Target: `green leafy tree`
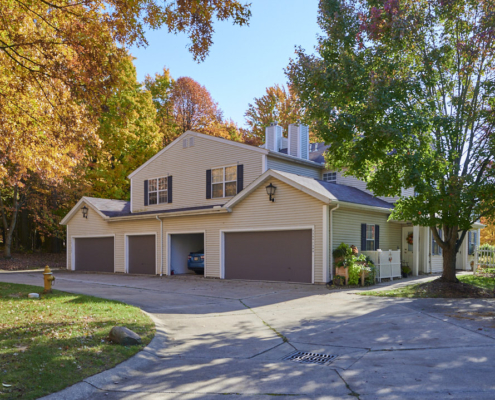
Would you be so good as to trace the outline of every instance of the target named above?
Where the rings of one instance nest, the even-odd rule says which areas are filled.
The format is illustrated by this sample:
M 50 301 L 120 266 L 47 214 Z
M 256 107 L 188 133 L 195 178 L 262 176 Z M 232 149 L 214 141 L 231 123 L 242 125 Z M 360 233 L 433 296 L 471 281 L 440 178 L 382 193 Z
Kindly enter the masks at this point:
M 156 121 L 161 133 L 163 146 L 167 145 L 175 139 L 179 134 L 177 125 L 175 121 L 172 101 L 171 99 L 172 91 L 175 81 L 171 76 L 169 69 L 163 67 L 163 74 L 156 73 L 154 77 L 147 75 L 145 78 L 144 86 L 151 94 L 156 111 Z
M 90 147 L 87 151 L 86 174 L 85 178 L 91 186 L 92 193 L 98 197 L 117 199 L 129 199 L 130 190 L 127 175 L 141 165 L 158 151 L 161 143 L 161 136 L 159 128 L 156 123 L 155 110 L 150 92 L 143 89 L 141 85 L 137 80 L 135 68 L 130 57 L 125 57 L 116 69 L 117 84 L 104 106 L 104 111 L 100 118 L 100 125 L 97 132 L 100 142 L 97 146 Z
M 399 196 L 401 188 L 415 187 L 416 196 L 400 198 L 391 217 L 430 228 L 436 241 L 443 250 L 443 281 L 456 282 L 455 269 L 456 255 L 472 223 L 484 216 L 493 217 L 495 210 L 494 126 L 495 120 L 493 110 L 495 90 L 495 5 L 494 1 L 372 0 L 325 0 L 320 3 L 319 23 L 324 33 L 319 42 L 317 55 L 308 55 L 301 49 L 286 70 L 310 118 L 316 122 L 316 130 L 330 145 L 328 162 L 366 181 L 368 186 L 376 195 Z

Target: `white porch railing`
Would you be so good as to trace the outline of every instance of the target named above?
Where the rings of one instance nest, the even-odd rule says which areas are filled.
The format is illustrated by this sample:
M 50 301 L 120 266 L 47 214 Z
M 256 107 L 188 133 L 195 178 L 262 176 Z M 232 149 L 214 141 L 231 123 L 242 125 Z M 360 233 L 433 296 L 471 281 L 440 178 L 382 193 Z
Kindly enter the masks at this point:
M 380 283 L 382 279 L 389 278 L 392 280 L 394 278 L 402 278 L 400 250 L 394 250 L 384 251 L 378 250 L 376 251 L 362 251 L 367 257 L 368 255 L 375 265 L 376 269 L 376 278 Z
M 475 271 L 481 266 L 485 266 L 491 268 L 495 268 L 495 250 L 491 249 L 479 249 L 477 246 L 475 249 L 475 258 L 474 271 Z

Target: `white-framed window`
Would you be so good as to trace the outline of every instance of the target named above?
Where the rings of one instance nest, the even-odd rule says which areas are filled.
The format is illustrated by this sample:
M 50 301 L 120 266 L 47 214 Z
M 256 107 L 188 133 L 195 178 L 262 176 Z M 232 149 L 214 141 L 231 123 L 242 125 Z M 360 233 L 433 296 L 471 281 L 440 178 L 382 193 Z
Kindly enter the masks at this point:
M 211 190 L 212 198 L 220 198 L 234 196 L 237 194 L 237 165 L 229 166 L 217 168 L 211 170 L 211 176 L 212 186 Z
M 432 247 L 431 254 L 434 255 L 442 255 L 442 250 L 441 248 L 435 240 L 432 234 Z M 442 237 L 442 229 L 439 229 L 438 232 L 441 239 Z
M 161 178 L 148 179 L 148 205 L 154 205 L 159 204 L 168 203 L 168 177 L 159 177 Z
M 376 230 L 376 226 L 372 225 L 366 224 L 366 251 L 375 251 Z
M 329 182 L 332 183 L 336 183 L 337 177 L 337 173 L 335 172 L 325 172 L 327 173 L 323 173 L 323 181 Z

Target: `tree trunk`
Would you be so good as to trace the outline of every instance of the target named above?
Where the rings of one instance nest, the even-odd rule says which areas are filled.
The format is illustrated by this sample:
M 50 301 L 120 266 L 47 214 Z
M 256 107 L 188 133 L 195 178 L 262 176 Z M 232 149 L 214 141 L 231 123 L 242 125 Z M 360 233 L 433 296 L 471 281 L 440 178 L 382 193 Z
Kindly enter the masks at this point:
M 457 244 L 458 238 L 458 226 L 451 226 L 443 225 L 441 238 L 440 235 L 436 227 L 431 227 L 432 234 L 436 242 L 442 250 L 443 260 L 443 272 L 440 280 L 444 282 L 457 283 L 459 282 L 456 276 L 456 256 L 458 248 Z
M 19 210 L 20 206 L 20 202 L 18 200 L 18 186 L 14 186 L 13 201 L 12 213 L 11 218 L 10 225 L 7 224 L 6 210 L 4 205 L 3 200 L 0 195 L 0 208 L 2 216 L 3 224 L 6 228 L 6 234 L 4 246 L 4 258 L 9 259 L 11 258 L 11 249 L 14 230 L 16 225 L 17 217 Z
M 443 271 L 441 279 L 442 281 L 455 283 L 459 282 L 456 276 L 456 256 L 457 254 L 455 246 L 453 246 L 450 248 L 443 249 Z

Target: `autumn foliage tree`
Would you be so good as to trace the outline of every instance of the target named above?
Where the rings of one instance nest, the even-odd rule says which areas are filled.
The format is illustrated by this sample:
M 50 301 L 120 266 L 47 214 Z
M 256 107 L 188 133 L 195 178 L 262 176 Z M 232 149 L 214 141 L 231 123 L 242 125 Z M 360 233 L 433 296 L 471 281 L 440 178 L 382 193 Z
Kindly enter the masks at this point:
M 136 72 L 131 57 L 127 56 L 122 59 L 115 72 L 116 76 L 116 84 L 110 96 L 105 102 L 99 121 L 99 127 L 97 131 L 99 143 L 95 145 L 89 145 L 86 150 L 85 169 L 85 178 L 91 186 L 91 195 L 104 198 L 128 200 L 130 190 L 127 176 L 155 154 L 160 149 L 161 139 L 159 128 L 156 123 L 155 110 L 150 92 L 143 89 L 141 84 L 137 81 Z
M 251 133 L 252 137 L 257 138 L 257 143 L 262 144 L 265 140 L 265 128 L 271 124 L 275 119 L 283 128 L 286 135 L 287 133 L 289 124 L 295 123 L 300 120 L 312 125 L 311 121 L 305 121 L 304 116 L 304 111 L 300 104 L 299 100 L 296 93 L 291 86 L 280 85 L 276 85 L 271 87 L 266 88 L 266 92 L 263 96 L 254 99 L 253 103 L 248 104 L 248 109 L 245 113 L 245 119 Z M 311 139 L 314 139 L 314 135 L 310 132 Z
M 481 230 L 480 237 L 480 244 L 489 244 L 493 246 L 495 246 L 495 218 L 490 220 L 486 218 L 481 218 L 481 222 L 486 225 L 484 229 Z
M 84 157 L 88 144 L 98 144 L 97 130 L 102 106 L 115 85 L 115 72 L 123 54 L 122 48 L 133 44 L 146 45 L 145 28 L 157 29 L 165 25 L 171 33 L 184 32 L 191 38 L 190 50 L 197 61 L 205 59 L 212 42 L 214 20 L 230 20 L 239 25 L 247 24 L 250 14 L 249 7 L 234 0 L 215 0 L 204 2 L 182 0 L 160 2 L 152 0 L 130 2 L 125 0 L 89 0 L 81 2 L 68 0 L 38 1 L 0 0 L 0 129 L 2 136 L 0 143 L 0 180 L 2 187 L 0 201 L 1 220 L 5 230 L 4 255 L 9 258 L 13 232 L 16 225 L 17 215 L 30 193 L 30 183 L 38 179 L 56 185 L 69 175 Z
M 493 218 L 495 214 L 495 103 L 495 3 L 491 1 L 384 0 L 325 0 L 320 3 L 319 23 L 324 33 L 319 42 L 317 55 L 309 55 L 300 49 L 288 69 L 289 78 L 297 91 L 310 118 L 316 121 L 316 131 L 329 145 L 329 161 L 337 168 L 348 168 L 346 172 L 366 181 L 368 186 L 377 196 L 399 196 L 402 188 L 414 188 L 417 196 L 401 197 L 396 204 L 391 218 L 429 227 L 443 254 L 443 281 L 457 282 L 455 271 L 456 255 L 471 225 L 482 217 Z

